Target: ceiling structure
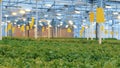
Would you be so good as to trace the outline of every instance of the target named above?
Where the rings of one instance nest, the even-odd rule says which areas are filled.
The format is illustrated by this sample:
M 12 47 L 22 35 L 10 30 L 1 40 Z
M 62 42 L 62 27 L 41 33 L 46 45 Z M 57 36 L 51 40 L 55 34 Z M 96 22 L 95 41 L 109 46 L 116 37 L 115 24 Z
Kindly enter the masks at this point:
M 88 23 L 89 25 L 89 12 L 92 11 L 96 12 L 96 9 L 97 7 L 102 5 L 103 9 L 104 8 L 106 20 L 106 23 L 112 20 L 114 20 L 114 24 L 116 23 L 120 23 L 119 19 L 118 19 L 120 15 L 119 16 L 120 10 L 120 0 L 36 0 L 38 1 L 34 0 L 3 0 L 2 5 L 2 12 L 3 22 L 5 22 L 6 20 L 6 15 L 7 17 L 7 21 L 12 21 L 10 22 L 20 21 L 16 23 L 19 24 L 23 24 L 23 21 L 26 20 L 26 23 L 25 24 L 29 23 L 29 20 L 30 22 L 32 16 L 36 18 L 36 11 L 38 11 L 38 20 L 42 19 L 51 20 L 57 23 L 64 22 L 69 22 L 67 21 L 71 20 L 75 23 L 77 22 L 81 24 L 84 22 Z M 36 10 L 36 5 L 38 6 Z M 54 23 L 53 24 L 54 26 Z M 110 24 L 111 26 L 111 23 Z

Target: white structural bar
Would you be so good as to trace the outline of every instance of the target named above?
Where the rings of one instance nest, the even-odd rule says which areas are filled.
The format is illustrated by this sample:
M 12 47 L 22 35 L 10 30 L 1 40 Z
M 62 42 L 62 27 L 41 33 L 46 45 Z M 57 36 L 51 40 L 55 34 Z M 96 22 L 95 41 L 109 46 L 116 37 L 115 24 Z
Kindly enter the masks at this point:
M 1 26 L 2 22 L 2 2 L 0 2 L 0 40 L 2 40 L 2 24 Z
M 38 32 L 37 32 L 38 20 L 38 1 L 36 0 L 36 16 L 35 29 L 35 39 L 39 38 L 38 37 L 38 33 L 37 35 Z

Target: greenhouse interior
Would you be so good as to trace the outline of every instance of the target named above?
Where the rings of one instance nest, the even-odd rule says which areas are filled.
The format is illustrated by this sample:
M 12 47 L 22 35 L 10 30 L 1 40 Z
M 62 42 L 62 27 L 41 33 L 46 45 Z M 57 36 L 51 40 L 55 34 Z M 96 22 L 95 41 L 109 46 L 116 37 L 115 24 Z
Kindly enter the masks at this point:
M 0 68 L 120 68 L 120 26 L 120 0 L 0 0 Z

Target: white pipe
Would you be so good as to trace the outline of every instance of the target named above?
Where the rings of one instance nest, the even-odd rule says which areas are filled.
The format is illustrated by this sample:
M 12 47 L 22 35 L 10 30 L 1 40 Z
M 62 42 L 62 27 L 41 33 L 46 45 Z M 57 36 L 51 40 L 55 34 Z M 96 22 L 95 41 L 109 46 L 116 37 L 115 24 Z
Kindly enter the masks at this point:
M 88 29 L 90 28 L 85 29 L 87 30 L 87 40 L 89 40 L 89 34 Z
M 99 44 L 103 44 L 102 43 L 101 31 L 100 27 L 101 25 L 99 23 Z
M 56 38 L 57 36 L 57 25 L 56 27 Z
M 48 24 L 48 38 L 50 38 L 50 26 Z
M 61 27 L 60 29 L 60 38 L 61 36 Z
M 99 24 L 99 44 L 103 44 L 102 43 L 101 31 L 100 26 L 101 28 L 101 24 Z M 100 7 L 103 7 L 103 0 L 100 0 Z
M 0 4 L 0 40 L 2 40 L 2 24 L 1 26 L 2 22 L 2 1 Z
M 5 36 L 7 37 L 7 32 L 5 32 Z M 6 18 L 6 25 L 7 23 L 7 16 Z M 5 31 L 7 27 L 8 26 L 6 26 Z
M 37 29 L 38 23 L 37 25 L 38 19 L 38 4 L 37 0 L 36 1 L 36 21 L 35 26 L 36 24 L 35 29 L 35 39 L 37 39 L 38 38 L 37 33 Z
M 93 25 L 92 24 L 94 23 L 91 23 L 90 27 L 91 33 L 91 40 L 93 40 Z

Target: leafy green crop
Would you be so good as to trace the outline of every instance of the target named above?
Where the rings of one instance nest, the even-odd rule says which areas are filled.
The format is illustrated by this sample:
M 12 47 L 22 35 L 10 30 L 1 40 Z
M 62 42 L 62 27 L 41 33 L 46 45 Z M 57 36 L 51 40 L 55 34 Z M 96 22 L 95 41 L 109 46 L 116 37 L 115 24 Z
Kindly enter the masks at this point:
M 26 38 L 5 38 L 1 41 L 0 42 L 0 68 L 120 68 L 120 42 L 114 39 L 110 39 L 104 40 L 102 45 L 100 45 L 99 46 L 98 41 L 94 40 L 90 41 L 90 40 L 83 39 L 79 39 L 67 38 L 66 39 L 62 38 L 56 38 L 50 39 L 42 38 L 35 40 L 36 39 Z

